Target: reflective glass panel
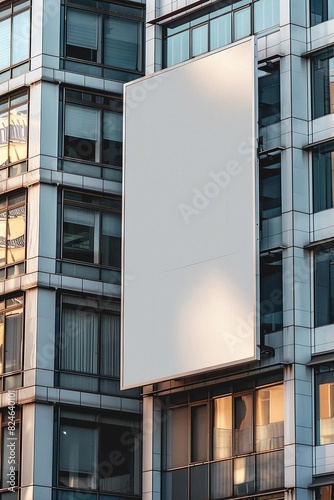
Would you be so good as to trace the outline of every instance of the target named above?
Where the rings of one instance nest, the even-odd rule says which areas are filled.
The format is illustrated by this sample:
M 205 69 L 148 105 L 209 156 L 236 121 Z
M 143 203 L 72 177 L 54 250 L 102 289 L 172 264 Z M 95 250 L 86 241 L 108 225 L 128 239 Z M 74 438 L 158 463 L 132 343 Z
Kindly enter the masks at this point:
M 270 387 L 258 390 L 256 393 L 256 425 L 255 429 L 256 445 L 256 451 L 272 450 L 278 448 L 283 447 L 284 443 L 284 398 L 283 385 L 277 385 L 279 386 Z
M 231 395 L 226 397 L 220 398 L 214 400 L 214 416 L 213 439 L 213 459 L 219 459 L 226 458 L 232 456 L 232 399 Z
M 231 27 L 231 13 L 215 18 L 210 21 L 210 51 L 220 47 L 226 45 L 232 41 Z
M 240 396 L 234 398 L 234 453 L 237 455 L 247 453 L 251 453 L 253 450 L 253 397 L 251 393 L 246 395 Z
M 204 25 L 194 28 L 191 30 L 192 38 L 192 55 L 195 56 L 203 53 L 208 51 L 208 24 L 204 24 Z
M 185 31 L 172 36 L 167 39 L 167 66 L 174 65 L 186 60 L 189 59 L 189 31 Z
M 249 7 L 234 11 L 234 39 L 237 40 L 244 37 L 248 36 L 251 32 L 251 11 L 250 7 Z

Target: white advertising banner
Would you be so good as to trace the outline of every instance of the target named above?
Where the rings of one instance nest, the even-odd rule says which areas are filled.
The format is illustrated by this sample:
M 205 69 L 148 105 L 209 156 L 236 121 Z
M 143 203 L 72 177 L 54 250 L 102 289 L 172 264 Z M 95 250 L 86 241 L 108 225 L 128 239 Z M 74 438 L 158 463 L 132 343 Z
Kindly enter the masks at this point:
M 256 308 L 257 301 L 258 233 L 256 190 L 256 112 L 257 106 L 256 67 L 254 41 L 251 37 L 219 51 L 214 52 L 125 85 L 124 126 L 123 223 L 123 277 L 121 383 L 123 389 L 216 369 L 257 359 L 258 330 Z

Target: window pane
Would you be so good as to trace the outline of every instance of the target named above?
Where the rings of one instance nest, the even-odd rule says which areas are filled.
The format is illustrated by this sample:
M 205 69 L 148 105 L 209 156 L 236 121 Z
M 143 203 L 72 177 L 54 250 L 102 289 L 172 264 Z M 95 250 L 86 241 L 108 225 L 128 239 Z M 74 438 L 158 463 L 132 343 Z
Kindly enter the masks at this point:
M 166 414 L 167 416 L 167 467 L 177 467 L 189 464 L 188 463 L 188 407 L 180 407 L 172 410 Z
M 113 267 L 120 268 L 121 264 L 121 216 L 117 214 L 108 213 L 104 213 L 102 216 L 102 256 L 101 261 L 102 265 L 112 266 Z
M 25 259 L 25 240 L 26 210 L 24 205 L 19 207 L 15 208 L 8 211 L 7 230 L 7 264 L 9 264 L 21 261 Z
M 141 24 L 136 21 L 117 18 L 105 18 L 104 37 L 104 64 L 132 70 L 140 70 L 141 66 L 139 57 L 141 50 L 140 44 L 141 30 Z
M 98 361 L 98 315 L 88 310 L 71 309 L 63 307 L 62 324 L 61 359 L 61 367 L 65 370 L 92 373 L 97 373 Z
M 195 406 L 191 408 L 191 462 L 197 462 L 204 461 L 208 459 L 208 405 L 202 405 L 200 406 Z
M 102 156 L 102 161 L 109 164 L 121 167 L 122 165 L 122 138 L 123 122 L 121 113 L 117 113 L 110 111 L 103 111 L 103 133 Z
M 115 377 L 119 377 L 119 360 L 120 346 L 119 342 L 120 330 L 120 316 L 102 315 L 101 318 L 101 368 L 100 370 L 102 375 L 106 375 Z
M 11 457 L 10 453 L 11 449 L 12 448 L 7 445 L 11 442 L 13 442 L 13 437 L 12 432 L 14 431 L 9 431 L 8 427 L 4 427 L 1 434 L 2 440 L 2 454 L 1 452 L 2 468 L 1 466 L 2 475 L 1 488 L 8 488 L 8 484 L 7 482 L 10 475 Z M 19 436 L 20 424 L 16 422 L 14 434 L 16 441 L 14 440 L 15 446 L 12 450 L 15 454 L 15 464 L 11 466 L 15 468 L 15 485 L 19 486 L 19 478 L 20 456 L 20 445 Z M 15 498 L 12 492 L 9 493 Z
M 231 13 L 219 17 L 210 21 L 210 51 L 220 47 L 232 42 L 231 33 Z
M 0 70 L 1 70 L 10 66 L 10 45 L 11 47 L 10 38 L 10 33 L 11 19 L 7 19 L 0 22 Z
M 108 492 L 127 494 L 139 494 L 140 456 L 140 436 L 139 429 L 135 427 L 129 427 L 121 425 L 101 425 L 100 450 L 100 463 L 98 471 L 100 480 L 100 490 Z
M 260 211 L 261 221 L 273 218 L 281 215 L 281 167 L 279 155 L 274 156 L 264 160 L 260 159 L 260 182 L 259 186 L 260 202 Z
M 0 374 L 4 373 L 3 372 L 3 361 L 4 343 L 4 314 L 0 314 Z
M 6 254 L 6 242 L 7 238 L 6 237 L 7 217 L 7 213 L 6 211 L 4 212 L 0 212 L 0 267 L 5 265 L 6 263 L 6 258 L 5 260 Z
M 256 394 L 256 451 L 272 450 L 273 449 L 283 447 L 284 443 L 284 398 L 283 385 L 280 385 L 269 388 L 258 390 Z
M 333 207 L 334 193 L 334 152 L 324 147 L 313 150 L 313 211 L 316 212 Z M 330 145 L 331 149 L 334 147 Z
M 219 500 L 225 497 L 231 497 L 233 493 L 233 485 L 232 464 L 232 460 L 228 460 L 220 462 L 213 463 L 210 465 L 211 489 L 211 500 Z
M 98 137 L 97 138 L 98 128 L 98 110 L 91 108 L 83 106 L 67 103 L 65 111 L 65 135 L 72 136 L 80 138 L 89 139 L 96 141 Z
M 5 111 L 1 113 L 0 114 L 0 167 L 3 166 L 8 163 L 9 158 L 8 155 L 9 130 L 8 123 L 8 113 L 9 112 Z
M 9 161 L 14 162 L 22 160 L 27 158 L 27 139 L 28 117 L 28 109 L 27 104 L 24 104 L 15 108 L 10 111 L 10 115 L 9 152 Z
M 260 0 L 254 3 L 254 32 L 256 33 L 263 30 L 275 25 L 279 24 L 279 18 L 280 2 L 277 0 Z
M 19 62 L 29 58 L 30 34 L 30 11 L 28 10 L 19 14 L 18 14 L 13 17 L 12 26 L 12 65 L 16 64 Z
M 320 435 L 320 445 L 325 444 L 334 443 L 334 383 L 319 384 L 319 413 Z
M 329 51 L 313 59 L 312 64 L 312 90 L 313 118 L 317 118 L 324 115 L 334 112 L 334 77 L 333 73 L 334 69 L 334 64 L 333 51 Z
M 190 470 L 190 484 L 191 500 L 207 500 L 208 496 L 208 465 L 203 465 L 199 466 L 193 467 Z
M 250 33 L 250 7 L 248 7 L 234 12 L 234 40 L 237 40 L 244 37 L 248 36 Z
M 94 62 L 97 62 L 98 40 L 98 26 L 99 16 L 96 14 L 68 8 L 67 13 L 67 56 Z
M 60 441 L 59 448 L 60 452 L 59 469 L 59 485 L 75 488 L 90 489 L 96 489 L 97 485 L 95 474 L 95 470 L 97 462 L 98 430 L 94 428 L 79 427 L 75 427 L 71 425 L 61 424 L 60 429 Z
M 94 212 L 78 208 L 64 206 L 64 212 L 63 257 L 65 258 L 94 263 L 94 223 L 95 221 Z
M 167 41 L 167 66 L 171 66 L 179 63 L 188 59 L 189 59 L 189 31 L 184 31 L 168 38 Z
M 234 495 L 244 495 L 251 494 L 255 492 L 255 457 L 253 456 L 238 458 L 234 460 Z
M 315 252 L 315 325 L 316 327 L 331 323 L 334 319 L 334 311 L 332 311 L 331 297 L 333 297 L 334 292 L 333 287 L 333 283 L 331 279 L 333 275 L 332 269 L 333 267 L 331 263 L 334 262 L 334 248 L 324 248 Z
M 236 455 L 247 453 L 251 453 L 253 450 L 253 398 L 251 393 L 243 396 L 239 396 L 234 399 L 234 426 L 235 430 L 234 451 Z
M 207 24 L 200 26 L 191 30 L 192 36 L 192 56 L 195 56 L 203 53 L 208 51 L 208 24 Z
M 262 334 L 264 334 L 282 329 L 283 325 L 283 303 L 282 280 L 282 260 L 281 253 L 277 255 L 271 255 L 267 257 L 262 257 L 260 264 L 260 302 L 261 326 Z
M 232 454 L 232 396 L 216 399 L 214 401 L 214 417 L 213 440 L 213 458 L 218 459 L 230 457 Z
M 162 498 L 165 500 L 176 500 L 174 499 L 183 500 L 188 500 L 188 468 L 176 470 L 162 474 L 162 488 L 163 494 Z
M 257 491 L 261 491 L 283 487 L 284 487 L 284 454 L 283 450 L 275 452 L 257 455 L 256 460 L 256 474 L 257 472 L 256 487 Z
M 22 311 L 15 311 L 6 315 L 5 324 L 5 345 L 4 368 L 4 372 L 9 372 L 21 369 L 21 350 L 22 328 Z
M 260 77 L 258 81 L 259 103 L 259 124 L 261 128 L 276 123 L 280 120 L 280 73 L 278 63 L 271 66 L 269 65 L 263 76 Z

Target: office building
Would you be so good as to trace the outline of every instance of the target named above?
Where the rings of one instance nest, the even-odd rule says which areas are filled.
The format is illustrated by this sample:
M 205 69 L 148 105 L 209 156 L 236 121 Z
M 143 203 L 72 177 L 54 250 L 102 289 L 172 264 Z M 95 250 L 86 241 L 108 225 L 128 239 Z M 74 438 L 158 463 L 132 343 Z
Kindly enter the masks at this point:
M 144 5 L 140 2 L 6 0 L 0 2 L 0 238 L 1 438 L 1 499 L 40 500 L 141 498 L 140 460 L 141 404 L 138 390 L 121 393 L 119 387 L 119 368 L 121 213 L 122 117 L 122 84 L 144 74 L 143 39 Z

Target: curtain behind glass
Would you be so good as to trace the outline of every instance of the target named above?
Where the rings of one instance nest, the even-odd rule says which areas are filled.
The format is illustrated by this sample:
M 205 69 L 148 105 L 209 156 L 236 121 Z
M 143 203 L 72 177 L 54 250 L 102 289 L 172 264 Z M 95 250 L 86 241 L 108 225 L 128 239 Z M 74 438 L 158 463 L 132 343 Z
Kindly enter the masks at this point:
M 231 13 L 227 14 L 214 19 L 210 20 L 210 51 L 223 46 L 229 43 L 231 43 L 232 39 L 231 28 Z
M 120 320 L 119 316 L 107 315 L 101 315 L 101 343 L 100 364 L 101 362 L 100 371 L 101 375 L 105 375 L 115 377 L 119 377 L 119 358 L 120 348 L 119 344 L 120 328 Z
M 76 9 L 67 9 L 67 44 L 90 49 L 97 50 L 98 46 L 98 15 L 93 13 L 84 12 Z
M 11 34 L 10 36 L 11 28 L 11 19 L 7 19 L 0 22 L 0 70 L 1 70 L 10 66 L 10 50 L 11 42 L 10 44 Z
M 271 450 L 283 447 L 284 443 L 284 396 L 283 385 L 270 388 L 258 390 L 256 393 L 256 425 L 255 429 L 256 443 L 256 451 L 260 451 Z
M 59 480 L 60 484 L 74 488 L 95 489 L 97 485 L 95 474 L 97 463 L 98 430 L 94 428 L 82 427 L 78 427 L 62 424 L 60 428 L 60 439 L 59 450 L 60 454 L 59 467 Z
M 94 312 L 77 310 L 63 307 L 62 326 L 61 357 L 61 368 L 65 370 L 90 373 L 97 373 L 98 365 L 98 317 Z
M 232 456 L 232 399 L 231 395 L 226 397 L 220 398 L 214 400 L 214 416 L 213 439 L 213 459 L 219 459 L 226 458 Z
M 140 63 L 139 59 L 140 47 L 140 22 L 117 18 L 105 18 L 104 35 L 104 64 L 132 70 L 140 70 Z
M 89 139 L 95 141 L 97 140 L 98 128 L 99 125 L 98 120 L 98 110 L 84 106 L 67 103 L 65 110 L 65 135 L 78 138 Z
M 5 373 L 21 369 L 21 349 L 22 327 L 22 311 L 14 311 L 16 312 L 6 314 L 5 333 L 5 347 L 4 370 Z

